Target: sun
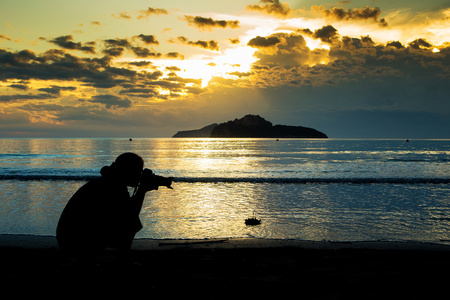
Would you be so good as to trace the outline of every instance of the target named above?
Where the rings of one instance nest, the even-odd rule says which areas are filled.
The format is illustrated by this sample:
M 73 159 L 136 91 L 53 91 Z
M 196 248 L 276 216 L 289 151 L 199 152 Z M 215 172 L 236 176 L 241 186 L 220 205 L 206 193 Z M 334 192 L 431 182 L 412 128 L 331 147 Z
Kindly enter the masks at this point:
M 162 78 L 167 77 L 174 72 L 180 77 L 184 79 L 201 79 L 201 88 L 207 87 L 212 78 L 215 77 L 237 79 L 237 76 L 232 74 L 246 73 L 250 72 L 252 64 L 258 60 L 254 55 L 256 49 L 248 46 L 241 46 L 226 49 L 217 54 L 208 55 L 199 55 L 190 57 L 183 60 L 174 60 L 164 59 L 152 60 L 152 66 L 163 72 Z M 173 67 L 177 67 L 178 71 L 173 71 Z

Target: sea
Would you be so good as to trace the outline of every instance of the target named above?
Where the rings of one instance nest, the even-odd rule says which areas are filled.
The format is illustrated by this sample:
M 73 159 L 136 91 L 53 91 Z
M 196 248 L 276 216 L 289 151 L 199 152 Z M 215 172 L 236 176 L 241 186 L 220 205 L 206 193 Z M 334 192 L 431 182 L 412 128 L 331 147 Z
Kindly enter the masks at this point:
M 144 227 L 135 238 L 164 239 L 257 238 L 320 241 L 414 241 L 450 244 L 450 140 L 356 139 L 237 139 L 141 138 L 73 139 L 0 139 L 0 234 L 54 236 L 60 214 L 73 193 L 88 181 L 98 176 L 101 168 L 112 163 L 117 156 L 125 152 L 134 152 L 143 157 L 147 167 L 160 176 L 174 177 L 173 190 L 163 187 L 147 193 L 140 217 Z M 249 216 L 261 219 L 261 225 L 251 226 L 244 224 Z

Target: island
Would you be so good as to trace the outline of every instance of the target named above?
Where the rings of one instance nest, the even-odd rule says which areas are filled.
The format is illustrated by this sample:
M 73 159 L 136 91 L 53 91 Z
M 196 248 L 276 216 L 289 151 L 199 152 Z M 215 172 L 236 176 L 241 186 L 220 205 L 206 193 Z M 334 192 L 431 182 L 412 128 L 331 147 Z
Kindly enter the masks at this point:
M 218 124 L 215 123 L 196 130 L 178 131 L 172 138 L 328 138 L 327 135 L 315 129 L 301 126 L 275 125 L 268 121 L 258 115 L 247 115 L 242 118 Z

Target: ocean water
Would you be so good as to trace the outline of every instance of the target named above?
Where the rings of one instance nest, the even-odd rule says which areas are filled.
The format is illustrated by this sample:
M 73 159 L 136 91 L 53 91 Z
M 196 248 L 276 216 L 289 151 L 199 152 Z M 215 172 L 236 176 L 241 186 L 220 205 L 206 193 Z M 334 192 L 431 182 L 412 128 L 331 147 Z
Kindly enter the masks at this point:
M 131 151 L 143 156 L 147 167 L 159 175 L 176 177 L 172 190 L 164 188 L 148 193 L 140 215 L 144 227 L 138 234 L 137 238 L 172 239 L 242 237 L 344 241 L 369 241 L 378 240 L 450 243 L 450 140 L 354 140 L 332 139 L 188 139 L 152 139 L 19 139 L 0 139 L 0 234 L 54 235 L 60 213 L 73 193 L 88 180 L 98 176 L 100 168 L 111 163 L 121 153 Z M 262 219 L 262 225 L 246 227 L 244 220 L 253 215 Z

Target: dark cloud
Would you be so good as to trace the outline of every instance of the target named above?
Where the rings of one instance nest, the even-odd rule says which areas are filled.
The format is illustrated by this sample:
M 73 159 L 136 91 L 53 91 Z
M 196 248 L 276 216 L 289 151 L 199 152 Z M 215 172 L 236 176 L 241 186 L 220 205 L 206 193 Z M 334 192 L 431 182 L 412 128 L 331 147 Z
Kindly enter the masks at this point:
M 185 58 L 185 56 L 184 55 L 177 52 L 169 52 L 165 54 L 165 57 L 168 58 L 184 60 Z
M 30 50 L 23 50 L 15 53 L 2 49 L 0 49 L 0 67 L 1 65 L 8 66 L 14 66 L 23 64 L 36 59 L 36 56 L 34 52 Z M 1 74 L 0 72 L 0 76 L 1 78 Z
M 158 90 L 155 88 L 132 88 L 130 89 L 125 89 L 120 92 L 120 94 L 126 94 L 133 97 L 146 98 L 160 98 L 160 96 Z
M 31 94 L 21 95 L 23 94 L 7 95 L 0 95 L 0 102 L 11 102 L 25 100 L 40 100 L 57 98 L 53 95 L 47 94 L 41 94 L 43 93 L 35 95 Z
M 323 42 L 327 43 L 332 44 L 334 39 L 336 39 L 338 35 L 338 31 L 331 25 L 328 25 L 316 30 L 315 30 L 313 34 L 312 35 L 314 38 L 319 39 Z
M 135 72 L 130 70 L 111 67 L 110 62 L 108 58 L 81 58 L 53 49 L 37 56 L 33 51 L 25 50 L 15 53 L 0 49 L 0 76 L 0 80 L 16 79 L 23 80 L 37 79 L 42 80 L 76 80 L 89 86 L 110 88 L 132 79 L 136 76 Z
M 130 100 L 126 98 L 122 98 L 114 95 L 107 94 L 103 94 L 101 95 L 97 95 L 92 97 L 88 102 L 97 103 L 104 105 L 107 109 L 112 108 L 127 108 L 131 107 L 131 102 Z
M 268 37 L 264 37 L 258 36 L 249 41 L 247 45 L 253 47 L 269 47 L 274 46 L 281 42 L 279 38 L 275 36 Z
M 254 55 L 259 59 L 252 66 L 253 73 L 251 79 L 254 86 L 281 86 L 286 85 L 305 86 L 338 85 L 344 82 L 358 81 L 363 78 L 371 78 L 376 81 L 391 78 L 413 77 L 420 78 L 426 77 L 433 78 L 450 78 L 450 47 L 441 47 L 439 53 L 433 53 L 434 46 L 429 42 L 423 39 L 417 39 L 405 46 L 398 42 L 390 42 L 386 44 L 376 44 L 369 35 L 356 38 L 346 36 L 340 37 L 336 29 L 331 26 L 326 26 L 313 32 L 308 29 L 289 34 L 285 33 L 279 33 L 249 41 L 249 45 L 260 45 Z M 330 49 L 310 49 L 302 35 L 307 35 L 330 44 Z M 263 45 L 272 45 L 267 50 Z
M 219 47 L 217 41 L 212 40 L 208 41 L 203 41 L 199 40 L 194 42 L 193 41 L 189 41 L 187 44 L 189 45 L 196 46 L 206 49 L 212 50 L 215 51 L 219 51 Z
M 169 12 L 165 9 L 155 8 L 148 7 L 148 9 L 146 10 L 142 10 L 140 11 L 140 15 L 136 18 L 141 19 L 146 18 L 150 16 L 151 15 L 167 15 L 168 13 Z
M 177 40 L 182 43 L 186 43 L 190 40 L 189 39 L 183 36 L 179 36 L 178 38 L 177 36 Z M 173 42 L 175 41 L 170 41 Z
M 146 72 L 142 73 L 143 75 L 141 76 L 143 76 L 147 79 L 154 80 L 158 80 L 162 75 L 163 77 L 163 73 L 160 71 L 155 71 L 153 72 Z
M 41 91 L 46 92 L 46 93 L 56 95 L 60 95 L 61 91 L 72 91 L 76 90 L 76 87 L 70 87 L 56 86 L 52 86 L 48 88 L 41 88 L 37 90 Z
M 183 36 L 179 36 L 177 39 L 178 42 L 184 44 L 192 46 L 200 47 L 206 49 L 215 51 L 219 51 L 219 49 L 218 42 L 213 40 L 207 41 L 197 40 L 199 41 L 191 41 L 187 38 Z M 173 40 L 172 40 L 169 42 L 177 42 Z
M 151 63 L 153 62 L 147 61 L 135 61 L 131 62 L 128 62 L 129 65 L 132 65 L 138 67 L 147 67 L 153 64 Z
M 327 17 L 331 19 L 340 20 L 367 20 L 371 19 L 372 21 L 377 23 L 383 27 L 387 27 L 388 25 L 384 18 L 378 20 L 381 13 L 381 11 L 378 7 L 372 8 L 368 6 L 362 9 L 357 8 L 346 10 L 342 8 L 337 8 L 327 9 L 322 6 L 313 6 L 312 9 L 321 13 Z
M 162 56 L 162 54 L 146 48 L 138 46 L 133 46 L 128 39 L 120 39 L 110 39 L 104 40 L 105 45 L 105 49 L 103 49 L 103 53 L 109 56 L 113 57 L 117 57 L 122 56 L 125 50 L 129 50 L 130 51 L 140 58 L 146 58 L 150 57 L 157 58 Z M 145 35 L 141 34 L 138 38 L 142 40 L 152 41 L 157 44 L 157 41 L 150 37 Z
M 389 42 L 388 41 L 387 46 L 389 46 L 393 47 L 397 49 L 401 49 L 406 48 L 398 41 L 391 41 L 393 42 Z
M 103 53 L 109 56 L 113 57 L 117 57 L 122 56 L 126 48 L 130 48 L 132 47 L 130 43 L 127 39 L 120 39 L 116 38 L 118 39 L 107 39 L 103 41 L 105 45 L 105 49 L 103 49 Z
M 308 48 L 305 40 L 302 35 L 294 33 L 290 34 L 284 33 L 278 33 L 264 38 L 260 37 L 252 42 L 253 45 L 259 45 L 258 50 L 254 55 L 260 59 L 253 65 L 262 68 L 258 71 L 262 74 L 270 74 L 269 73 L 274 71 L 274 75 L 267 79 L 271 81 L 270 85 L 275 84 L 281 84 L 280 79 L 276 76 L 281 76 L 283 82 L 286 78 L 286 75 L 281 75 L 286 72 L 285 68 L 295 68 L 299 66 L 309 65 L 315 62 L 320 62 L 322 58 L 325 54 L 318 50 L 312 51 Z M 271 46 L 269 51 L 266 50 L 267 46 Z M 287 73 L 296 72 L 298 71 L 291 70 Z M 262 78 L 266 79 L 264 75 Z M 289 80 L 296 80 L 293 78 Z
M 90 53 L 95 54 L 95 47 L 92 45 L 96 44 L 93 42 L 87 43 L 83 45 L 81 42 L 73 42 L 73 38 L 72 35 L 67 35 L 65 36 L 61 36 L 51 40 L 49 42 L 57 45 L 62 48 L 70 50 L 78 50 L 86 53 Z
M 146 44 L 154 44 L 159 45 L 159 43 L 156 39 L 154 35 L 148 35 L 140 34 L 140 35 L 136 37 L 139 38 L 141 40 Z
M 108 39 L 104 40 L 105 45 L 108 47 L 123 47 L 123 48 L 127 47 L 131 47 L 131 45 L 128 39 L 121 39 L 118 38 L 114 39 Z
M 12 84 L 8 86 L 8 87 L 20 90 L 27 90 L 28 88 L 28 86 L 27 85 L 19 84 Z
M 162 56 L 162 54 L 148 49 L 149 48 L 137 47 L 130 47 L 131 50 L 137 57 L 142 58 L 148 58 L 150 57 L 157 58 Z
M 104 49 L 102 52 L 108 56 L 113 57 L 121 57 L 125 50 L 125 48 L 121 47 L 111 47 Z
M 408 44 L 411 48 L 416 49 L 429 49 L 433 47 L 433 45 L 428 42 L 424 39 L 422 39 L 421 38 L 413 41 Z
M 175 72 L 176 71 L 180 71 L 182 70 L 178 67 L 174 66 L 169 66 L 164 69 Z
M 247 6 L 247 10 L 256 11 L 268 14 L 271 14 L 276 16 L 285 17 L 294 12 L 295 11 L 291 9 L 287 3 L 282 4 L 278 1 L 280 0 L 262 0 L 259 2 L 264 4 L 262 5 L 249 5 Z
M 227 73 L 227 74 L 239 77 L 241 78 L 242 77 L 247 77 L 253 74 L 252 72 L 242 72 L 234 71 L 236 72 L 231 72 Z
M 185 15 L 185 19 L 188 23 L 188 24 L 198 28 L 203 29 L 210 30 L 214 28 L 230 28 L 234 29 L 239 27 L 239 21 L 214 20 L 211 18 L 206 18 L 199 16 L 195 16 L 197 17 Z
M 240 42 L 239 38 L 234 38 L 236 39 L 229 39 L 230 43 L 233 44 L 239 44 Z
M 149 48 L 137 46 L 134 42 L 155 43 L 158 41 L 152 36 L 142 34 L 129 39 L 118 38 L 106 39 L 98 43 L 105 56 L 77 56 L 70 53 L 65 49 L 77 49 L 88 44 L 74 43 L 72 36 L 64 36 L 53 39 L 52 43 L 64 49 L 50 49 L 41 53 L 25 50 L 15 52 L 0 48 L 0 81 L 6 82 L 10 94 L 0 96 L 0 102 L 7 103 L 15 102 L 22 107 L 28 106 L 26 110 L 35 112 L 33 117 L 40 122 L 64 122 L 68 120 L 78 120 L 85 119 L 89 115 L 99 119 L 99 112 L 106 112 L 105 117 L 115 115 L 114 109 L 125 109 L 129 111 L 134 111 L 133 102 L 145 101 L 150 104 L 151 99 L 164 100 L 175 97 L 179 98 L 194 94 L 198 95 L 204 91 L 201 87 L 201 80 L 195 79 L 188 79 L 172 74 L 163 78 L 164 73 L 160 71 L 150 61 L 122 62 L 116 62 L 113 58 L 128 52 L 143 58 L 157 58 L 163 55 Z M 82 95 L 83 87 L 93 87 L 101 94 L 85 99 L 80 99 L 77 108 L 72 109 L 62 106 L 52 112 L 46 100 L 57 99 L 65 99 L 70 102 Z M 179 39 L 189 45 L 218 50 L 218 44 L 214 41 L 190 41 L 186 39 Z M 181 59 L 185 58 L 179 52 L 166 53 L 166 57 Z M 39 119 L 38 108 L 44 111 L 48 108 L 45 118 Z M 39 80 L 39 87 L 34 87 L 33 81 Z M 70 86 L 67 82 L 74 82 L 74 86 Z M 79 88 L 80 94 L 74 94 Z M 17 110 L 20 114 L 20 109 L 16 105 Z M 25 119 L 31 116 L 25 114 Z

